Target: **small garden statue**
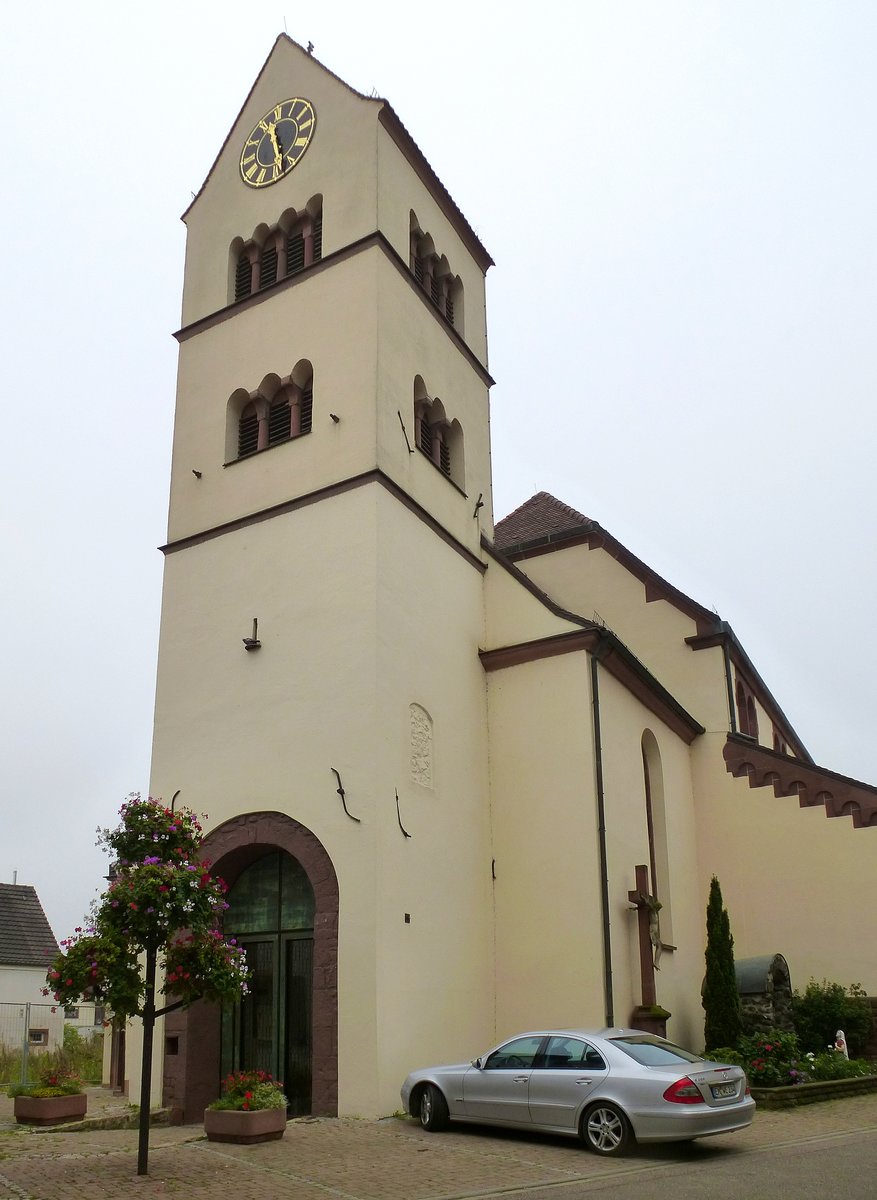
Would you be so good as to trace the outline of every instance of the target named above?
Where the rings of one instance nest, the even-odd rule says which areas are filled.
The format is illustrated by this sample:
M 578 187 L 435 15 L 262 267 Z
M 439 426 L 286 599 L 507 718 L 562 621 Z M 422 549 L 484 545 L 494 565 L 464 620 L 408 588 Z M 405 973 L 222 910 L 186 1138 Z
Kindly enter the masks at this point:
M 847 1059 L 849 1059 L 848 1049 L 846 1040 L 843 1029 L 839 1029 L 836 1033 L 836 1040 L 833 1048 L 836 1052 L 841 1054 Z

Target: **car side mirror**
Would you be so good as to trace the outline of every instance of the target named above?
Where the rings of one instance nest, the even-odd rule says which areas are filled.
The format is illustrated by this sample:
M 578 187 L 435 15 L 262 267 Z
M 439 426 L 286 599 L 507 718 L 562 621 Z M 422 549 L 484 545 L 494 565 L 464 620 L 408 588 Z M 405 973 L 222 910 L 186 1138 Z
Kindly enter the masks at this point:
M 481 1057 L 476 1057 L 471 1063 L 472 1066 L 480 1070 L 483 1069 L 483 1065 Z

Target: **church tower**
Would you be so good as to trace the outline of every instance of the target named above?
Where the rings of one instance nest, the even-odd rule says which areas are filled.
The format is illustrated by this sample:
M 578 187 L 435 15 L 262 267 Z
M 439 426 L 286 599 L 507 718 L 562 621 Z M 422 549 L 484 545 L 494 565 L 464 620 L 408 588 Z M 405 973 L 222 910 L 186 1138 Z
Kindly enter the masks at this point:
M 356 93 L 283 34 L 271 51 L 205 182 L 185 215 L 187 245 L 153 748 L 151 793 L 208 814 L 206 850 L 231 887 L 227 927 L 245 942 L 253 975 L 252 994 L 232 1013 L 200 1006 L 167 1018 L 165 1099 L 189 1117 L 217 1093 L 221 1074 L 234 1067 L 264 1067 L 285 1081 L 295 1112 L 379 1114 L 394 1110 L 405 1072 L 449 1045 L 486 1044 L 494 1033 L 486 687 L 477 651 L 483 640 L 483 535 L 492 536 L 485 286 L 490 257 L 389 104 Z

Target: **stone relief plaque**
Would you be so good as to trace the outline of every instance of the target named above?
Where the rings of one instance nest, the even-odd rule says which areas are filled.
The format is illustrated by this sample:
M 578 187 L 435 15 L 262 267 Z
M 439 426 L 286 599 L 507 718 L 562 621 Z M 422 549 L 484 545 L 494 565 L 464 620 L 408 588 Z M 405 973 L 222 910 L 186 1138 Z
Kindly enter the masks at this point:
M 434 784 L 433 759 L 433 722 L 427 711 L 415 702 L 409 705 L 410 747 L 410 771 L 412 780 L 424 787 L 433 788 Z

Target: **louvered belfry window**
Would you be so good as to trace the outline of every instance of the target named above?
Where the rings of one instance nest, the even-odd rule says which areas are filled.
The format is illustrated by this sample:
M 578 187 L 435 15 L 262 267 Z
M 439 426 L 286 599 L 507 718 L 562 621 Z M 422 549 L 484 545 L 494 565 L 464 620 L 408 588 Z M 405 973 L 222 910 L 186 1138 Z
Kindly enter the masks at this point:
M 268 445 L 272 445 L 289 439 L 291 434 L 291 411 L 287 398 L 284 396 L 272 403 L 269 413 Z
M 250 295 L 252 290 L 252 268 L 248 254 L 244 252 L 238 259 L 235 276 L 235 301 L 238 301 Z
M 287 242 L 287 257 L 286 272 L 288 276 L 294 274 L 304 269 L 305 248 L 304 239 L 300 229 L 296 229 L 290 235 Z
M 427 418 L 423 415 L 420 419 L 420 448 L 428 457 L 432 458 L 432 448 L 433 438 L 432 429 Z
M 309 384 L 302 389 L 300 404 L 300 434 L 311 433 L 312 423 L 313 395 L 312 385 Z
M 454 323 L 454 304 L 450 294 L 448 293 L 445 300 L 445 314 L 447 319 L 452 326 Z
M 258 434 L 259 424 L 255 406 L 251 403 L 244 408 L 239 421 L 238 442 L 238 458 L 254 453 L 258 448 Z
M 430 279 L 430 297 L 433 304 L 437 307 L 439 306 L 441 288 L 439 279 L 434 274 Z
M 322 256 L 322 214 L 320 213 L 313 219 L 313 261 L 316 262 L 320 260 Z
M 260 279 L 259 283 L 260 289 L 267 287 L 274 283 L 277 278 L 277 268 L 278 258 L 276 246 L 267 247 L 263 250 L 260 265 Z
M 423 258 L 415 254 L 413 262 L 414 273 L 415 279 L 420 286 L 423 286 L 424 278 L 424 265 Z
M 440 443 L 440 468 L 444 474 L 450 477 L 451 471 L 451 460 L 450 449 L 443 437 Z

